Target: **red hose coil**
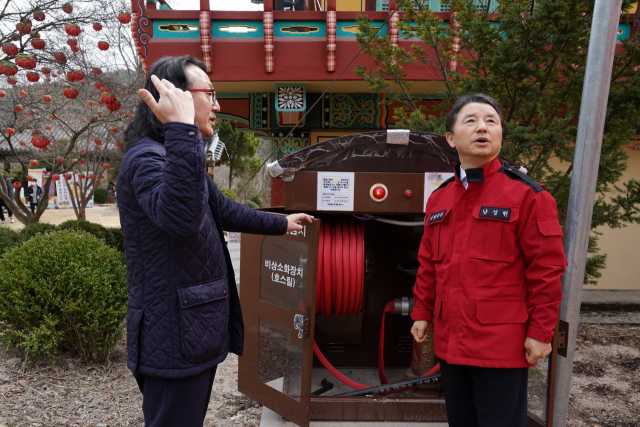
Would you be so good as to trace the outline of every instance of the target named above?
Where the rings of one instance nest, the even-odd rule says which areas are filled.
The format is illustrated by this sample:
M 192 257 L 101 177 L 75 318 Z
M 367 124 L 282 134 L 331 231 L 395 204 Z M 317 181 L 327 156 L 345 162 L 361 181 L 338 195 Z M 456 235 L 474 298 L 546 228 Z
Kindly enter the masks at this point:
M 322 219 L 319 242 L 316 299 L 316 315 L 322 313 L 327 316 L 336 315 L 358 315 L 362 309 L 364 273 L 365 267 L 364 244 L 364 235 L 362 222 L 350 217 L 332 216 Z M 371 387 L 351 380 L 339 372 L 324 356 L 314 341 L 314 353 L 326 369 L 339 380 L 350 387 L 360 390 Z M 386 313 L 394 313 L 395 309 L 393 300 L 386 305 L 383 315 L 380 330 L 379 353 L 379 373 L 381 384 L 388 384 L 384 369 L 384 325 Z M 424 376 L 432 375 L 439 372 L 439 364 L 428 372 Z M 389 394 L 411 389 L 409 388 L 381 394 Z

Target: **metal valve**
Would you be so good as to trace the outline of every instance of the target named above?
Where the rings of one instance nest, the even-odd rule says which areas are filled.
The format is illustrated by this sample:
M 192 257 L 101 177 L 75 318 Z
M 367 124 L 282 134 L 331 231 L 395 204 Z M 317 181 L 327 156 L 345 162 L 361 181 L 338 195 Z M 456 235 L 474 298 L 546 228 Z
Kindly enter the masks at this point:
M 403 297 L 401 298 L 395 298 L 395 314 L 401 314 L 404 316 L 408 316 L 411 312 L 415 306 L 415 302 L 414 298 Z

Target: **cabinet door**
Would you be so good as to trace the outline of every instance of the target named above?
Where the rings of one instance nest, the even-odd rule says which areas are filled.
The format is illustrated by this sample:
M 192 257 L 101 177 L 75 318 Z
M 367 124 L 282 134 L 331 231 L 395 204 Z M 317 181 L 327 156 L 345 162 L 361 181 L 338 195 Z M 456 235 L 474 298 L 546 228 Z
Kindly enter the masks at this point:
M 293 232 L 280 236 L 242 235 L 240 266 L 241 272 L 240 296 L 245 324 L 245 340 L 244 355 L 239 359 L 238 386 L 239 391 L 300 426 L 305 427 L 309 425 L 310 415 L 309 411 L 313 353 L 313 342 L 320 220 L 314 220 L 313 224 L 306 224 L 302 232 Z

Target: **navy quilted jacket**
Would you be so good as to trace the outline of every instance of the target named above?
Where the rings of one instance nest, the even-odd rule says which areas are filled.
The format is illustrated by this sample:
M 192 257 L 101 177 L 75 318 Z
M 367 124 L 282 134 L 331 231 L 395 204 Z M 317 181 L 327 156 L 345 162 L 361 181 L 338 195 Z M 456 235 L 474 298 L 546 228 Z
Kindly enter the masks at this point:
M 212 179 L 206 174 L 204 148 L 198 126 L 174 122 L 165 124 L 165 144 L 149 138 L 142 139 L 127 152 L 122 162 L 118 178 L 118 204 L 126 254 L 128 287 L 129 291 L 127 325 L 128 367 L 134 372 L 166 378 L 175 378 L 195 375 L 220 363 L 230 351 L 242 355 L 244 334 L 241 310 L 229 253 L 224 242 L 223 230 L 275 235 L 286 233 L 287 219 L 250 209 L 223 196 Z

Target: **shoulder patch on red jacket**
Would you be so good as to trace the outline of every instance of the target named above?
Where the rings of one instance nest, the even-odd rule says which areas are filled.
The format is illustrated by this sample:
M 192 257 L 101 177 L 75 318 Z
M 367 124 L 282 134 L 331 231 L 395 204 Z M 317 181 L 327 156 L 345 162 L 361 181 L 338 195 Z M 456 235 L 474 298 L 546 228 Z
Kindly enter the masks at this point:
M 518 181 L 526 185 L 532 189 L 535 194 L 545 190 L 543 186 L 531 178 L 527 175 L 520 171 L 510 167 L 506 167 L 502 166 L 498 171 L 498 173 L 503 173 L 508 177 L 513 180 Z
M 439 190 L 444 188 L 452 182 L 456 181 L 455 180 L 455 176 L 453 176 L 451 177 L 443 182 L 441 182 L 443 183 L 430 194 L 432 194 Z

